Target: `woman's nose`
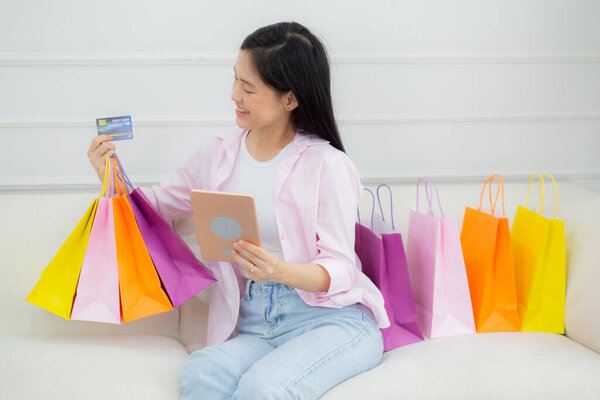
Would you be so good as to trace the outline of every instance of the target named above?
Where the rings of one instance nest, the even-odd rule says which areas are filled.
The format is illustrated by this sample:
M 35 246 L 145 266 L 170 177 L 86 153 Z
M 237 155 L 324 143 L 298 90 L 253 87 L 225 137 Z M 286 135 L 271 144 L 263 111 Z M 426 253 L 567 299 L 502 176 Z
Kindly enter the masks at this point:
M 231 99 L 235 102 L 240 103 L 241 101 L 241 95 L 239 91 L 237 89 L 236 91 L 236 86 L 235 81 L 232 86 L 232 88 Z

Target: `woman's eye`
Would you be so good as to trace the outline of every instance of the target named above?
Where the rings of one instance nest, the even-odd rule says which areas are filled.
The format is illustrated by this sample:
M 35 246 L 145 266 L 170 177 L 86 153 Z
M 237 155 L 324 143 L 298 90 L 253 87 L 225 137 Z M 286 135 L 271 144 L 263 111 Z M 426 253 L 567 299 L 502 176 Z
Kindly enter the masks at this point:
M 250 92 L 246 90 L 243 91 L 250 94 L 254 92 Z

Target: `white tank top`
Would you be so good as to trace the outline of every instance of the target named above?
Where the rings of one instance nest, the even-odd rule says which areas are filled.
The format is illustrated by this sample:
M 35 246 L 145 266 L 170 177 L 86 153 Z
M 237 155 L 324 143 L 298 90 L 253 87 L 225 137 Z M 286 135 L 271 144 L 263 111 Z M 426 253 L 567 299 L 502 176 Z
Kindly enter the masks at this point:
M 248 151 L 246 144 L 246 139 L 248 132 L 247 130 L 244 134 L 240 144 L 239 154 L 232 175 L 231 188 L 231 192 L 249 194 L 254 196 L 258 224 L 262 247 L 283 259 L 283 256 L 277 223 L 274 208 L 274 183 L 279 163 L 285 151 L 289 144 L 284 147 L 275 157 L 268 161 L 264 162 L 258 161 L 252 157 Z M 243 269 L 239 266 L 242 276 L 249 278 Z

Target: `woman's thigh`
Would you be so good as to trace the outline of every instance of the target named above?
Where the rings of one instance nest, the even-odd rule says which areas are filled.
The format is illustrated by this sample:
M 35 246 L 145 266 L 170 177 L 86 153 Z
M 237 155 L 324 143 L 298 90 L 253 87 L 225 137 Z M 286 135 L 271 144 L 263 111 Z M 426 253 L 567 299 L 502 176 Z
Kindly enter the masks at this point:
M 233 399 L 259 398 L 264 399 L 316 399 L 336 385 L 376 366 L 381 362 L 383 351 L 383 340 L 379 329 L 370 315 L 361 307 L 353 305 L 347 311 L 353 309 L 358 317 L 348 319 L 346 311 L 341 313 L 342 317 L 318 321 L 310 329 L 282 344 L 259 360 L 246 371 L 239 382 L 237 390 L 234 394 Z
M 229 340 L 220 344 L 205 347 L 190 354 L 182 366 L 180 374 L 180 388 L 182 400 L 203 399 L 231 399 L 232 393 L 236 390 L 240 377 L 259 359 L 274 350 L 273 346 L 263 339 L 251 335 L 239 334 Z

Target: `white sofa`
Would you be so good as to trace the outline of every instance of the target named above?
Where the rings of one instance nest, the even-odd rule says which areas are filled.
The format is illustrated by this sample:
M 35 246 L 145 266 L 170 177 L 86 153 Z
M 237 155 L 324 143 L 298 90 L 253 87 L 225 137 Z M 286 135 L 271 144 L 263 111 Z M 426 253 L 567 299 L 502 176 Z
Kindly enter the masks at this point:
M 66 320 L 28 303 L 25 299 L 47 265 L 97 193 L 87 191 L 75 193 L 58 192 L 4 193 L 0 195 L 0 223 L 3 289 L 0 293 L 0 399 L 46 399 L 51 400 L 84 399 L 162 400 L 177 399 L 179 395 L 179 369 L 189 353 L 205 345 L 205 326 L 210 288 L 176 310 L 119 326 L 106 324 Z M 335 387 L 321 398 L 326 400 L 349 399 L 600 399 L 600 198 L 600 194 L 575 186 L 559 182 L 560 200 L 558 216 L 566 222 L 568 275 L 566 310 L 566 335 L 520 332 L 475 334 L 428 340 L 386 352 L 380 365 Z M 481 184 L 447 185 L 438 186 L 446 214 L 455 217 L 461 226 L 465 205 L 478 206 Z M 393 186 L 395 219 L 398 230 L 406 234 L 409 208 L 414 207 L 416 190 L 412 186 Z M 511 222 L 517 205 L 524 202 L 527 188 L 524 182 L 506 182 L 506 209 Z M 191 219 L 174 222 L 177 230 L 198 254 Z M 365 194 L 360 205 L 363 218 L 369 215 L 370 201 Z

